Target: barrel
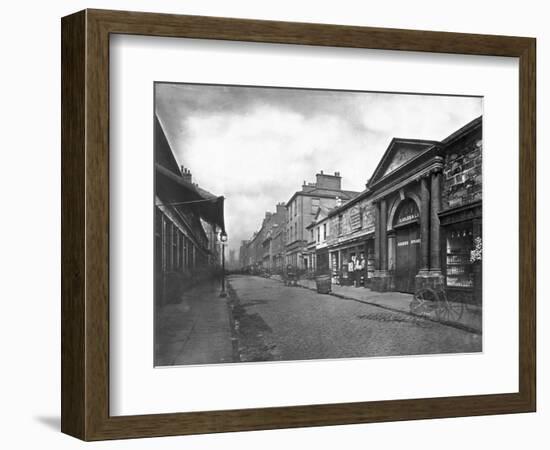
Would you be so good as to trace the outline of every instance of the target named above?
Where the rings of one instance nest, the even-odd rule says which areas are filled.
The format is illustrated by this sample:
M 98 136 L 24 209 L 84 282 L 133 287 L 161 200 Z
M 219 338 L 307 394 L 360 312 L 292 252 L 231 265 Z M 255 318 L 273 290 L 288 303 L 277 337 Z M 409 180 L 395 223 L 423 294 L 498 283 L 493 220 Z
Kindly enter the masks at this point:
M 331 291 L 331 278 L 329 274 L 325 274 L 327 275 L 318 275 L 316 278 L 316 282 L 317 292 L 323 294 L 329 294 Z

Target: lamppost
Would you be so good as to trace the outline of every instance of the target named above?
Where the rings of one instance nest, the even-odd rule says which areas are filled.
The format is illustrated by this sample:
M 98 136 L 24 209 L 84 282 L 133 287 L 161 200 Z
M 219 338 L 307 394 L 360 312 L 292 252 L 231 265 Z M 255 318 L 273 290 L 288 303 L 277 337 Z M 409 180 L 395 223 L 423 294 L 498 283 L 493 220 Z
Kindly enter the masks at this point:
M 227 293 L 225 289 L 225 247 L 228 237 L 226 232 L 225 231 L 221 231 L 220 236 L 222 255 L 222 271 L 221 286 L 221 290 L 219 296 L 222 297 L 226 297 Z

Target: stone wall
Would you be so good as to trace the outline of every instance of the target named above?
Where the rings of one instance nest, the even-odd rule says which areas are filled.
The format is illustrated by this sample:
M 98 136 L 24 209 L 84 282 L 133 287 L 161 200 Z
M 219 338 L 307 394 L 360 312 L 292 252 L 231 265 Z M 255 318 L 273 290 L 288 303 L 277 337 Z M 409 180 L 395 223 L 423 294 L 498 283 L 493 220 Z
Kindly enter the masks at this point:
M 329 219 L 330 224 L 329 229 L 328 244 L 332 244 L 346 236 L 352 237 L 356 232 L 374 232 L 375 218 L 374 207 L 371 201 L 365 199 L 347 208 L 343 209 L 340 213 L 333 216 Z M 338 232 L 339 216 L 343 216 L 341 224 L 342 227 L 340 235 Z
M 443 175 L 442 209 L 447 209 L 466 205 L 482 199 L 482 148 L 481 129 L 473 135 L 454 144 L 446 151 Z

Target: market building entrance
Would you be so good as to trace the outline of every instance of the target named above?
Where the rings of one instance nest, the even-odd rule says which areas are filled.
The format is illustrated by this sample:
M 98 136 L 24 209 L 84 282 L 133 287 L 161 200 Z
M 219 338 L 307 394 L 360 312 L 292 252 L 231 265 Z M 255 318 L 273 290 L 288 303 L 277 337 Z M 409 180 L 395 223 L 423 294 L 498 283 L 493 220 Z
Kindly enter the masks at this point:
M 420 265 L 420 253 L 419 249 L 420 239 L 420 233 L 418 224 L 413 224 L 396 230 L 396 256 L 395 279 L 395 290 L 402 292 L 413 293 L 415 289 L 415 278 L 418 272 Z
M 406 198 L 399 206 L 394 219 L 393 227 L 395 231 L 395 265 L 394 282 L 395 290 L 402 292 L 414 293 L 415 289 L 415 278 L 418 273 L 420 266 L 420 244 L 421 240 L 420 228 L 418 224 L 419 212 L 417 205 L 412 199 Z

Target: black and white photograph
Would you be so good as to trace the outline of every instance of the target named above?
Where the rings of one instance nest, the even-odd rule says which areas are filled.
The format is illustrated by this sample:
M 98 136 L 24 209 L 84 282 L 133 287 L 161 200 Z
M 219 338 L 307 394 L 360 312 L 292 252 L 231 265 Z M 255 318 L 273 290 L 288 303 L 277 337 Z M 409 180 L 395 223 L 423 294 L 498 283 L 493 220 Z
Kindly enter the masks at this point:
M 483 352 L 482 251 L 482 189 L 483 97 L 463 94 L 377 92 L 284 87 L 220 85 L 157 81 L 154 86 L 154 225 L 154 367 L 170 367 L 194 365 L 476 353 Z

